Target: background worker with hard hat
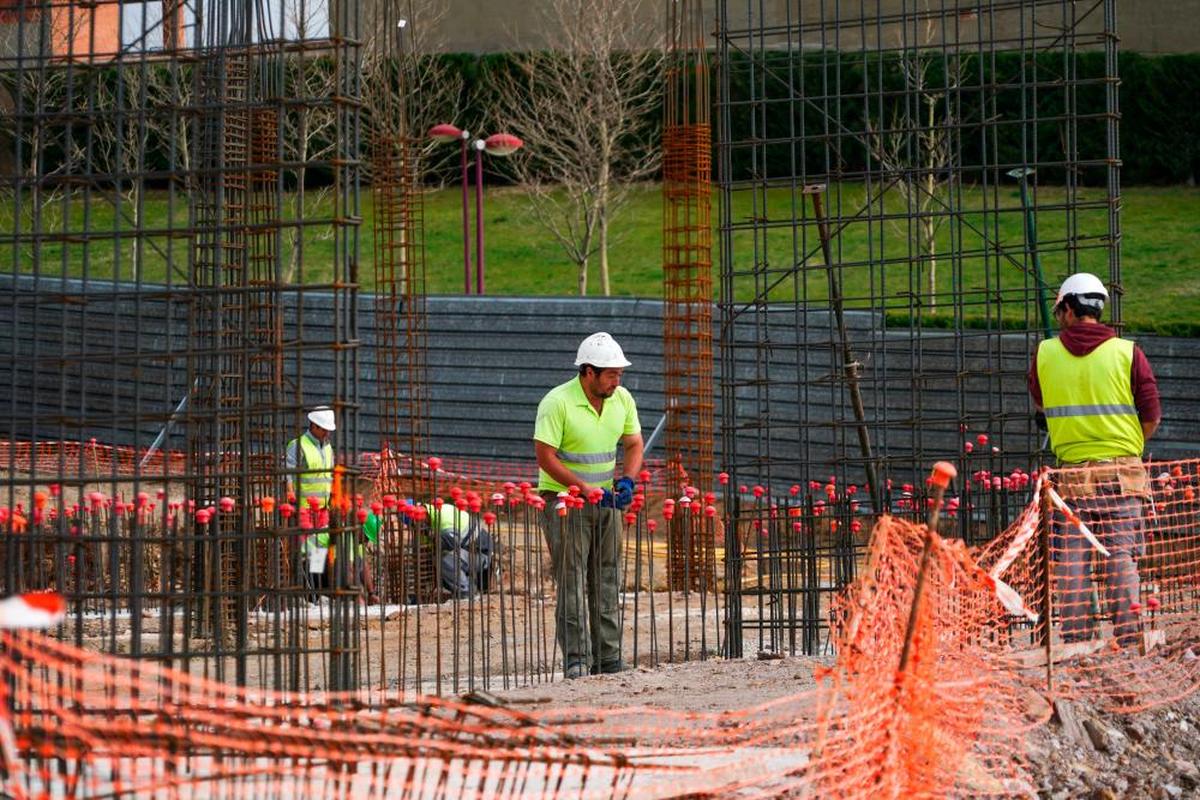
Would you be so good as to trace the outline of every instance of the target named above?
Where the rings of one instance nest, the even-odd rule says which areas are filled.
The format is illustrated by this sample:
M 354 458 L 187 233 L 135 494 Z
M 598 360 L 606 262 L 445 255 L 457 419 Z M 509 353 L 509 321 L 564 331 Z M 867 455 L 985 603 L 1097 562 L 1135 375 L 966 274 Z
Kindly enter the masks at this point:
M 285 455 L 289 493 L 294 494 L 299 504 L 307 504 L 307 497 L 318 497 L 321 509 L 327 507 L 332 486 L 334 461 L 334 454 L 330 438 L 331 433 L 336 430 L 335 413 L 329 406 L 317 406 L 308 413 L 309 428 L 298 437 L 288 442 Z
M 643 444 L 636 405 L 631 395 L 620 383 L 624 368 L 631 366 L 617 342 L 605 331 L 586 337 L 579 346 L 575 362 L 579 375 L 549 391 L 539 403 L 534 433 L 535 452 L 539 469 L 538 490 L 547 501 L 543 519 L 557 583 L 556 637 L 563 654 L 565 678 L 576 678 L 588 674 L 619 672 L 627 668 L 622 659 L 619 607 L 621 511 L 633 502 L 634 479 L 642 465 Z M 558 494 L 575 484 L 585 496 L 595 488 L 604 491 L 600 504 L 589 503 L 571 519 L 557 514 Z M 624 446 L 622 477 L 613 482 L 618 441 Z
M 1041 342 L 1028 376 L 1029 390 L 1037 407 L 1044 412 L 1052 448 L 1060 466 L 1058 490 L 1111 555 L 1106 558 L 1093 549 L 1075 526 L 1058 519 L 1052 541 L 1064 641 L 1075 641 L 1092 637 L 1095 623 L 1089 612 L 1092 592 L 1091 565 L 1095 553 L 1117 642 L 1126 647 L 1136 643 L 1139 582 L 1136 560 L 1144 553 L 1143 501 L 1149 497 L 1147 477 L 1141 458 L 1145 442 L 1157 428 L 1162 414 L 1156 381 L 1146 356 L 1132 341 L 1117 337 L 1115 331 L 1099 321 L 1109 294 L 1101 280 L 1090 273 L 1077 273 L 1062 283 L 1053 312 L 1061 330 L 1058 337 Z
M 328 406 L 316 406 L 307 414 L 308 430 L 287 444 L 284 461 L 288 472 L 289 495 L 294 495 L 303 513 L 317 512 L 324 522 L 313 520 L 315 527 L 326 529 L 318 533 L 305 536 L 300 548 L 309 586 L 314 589 L 328 588 L 330 579 L 330 566 L 338 555 L 331 550 L 331 537 L 328 530 L 328 509 L 334 482 L 335 456 L 330 438 L 336 427 L 335 411 Z M 376 602 L 373 577 L 365 558 L 365 549 L 361 542 L 355 541 L 348 549 L 347 556 L 355 561 L 347 574 L 362 582 L 370 602 Z M 316 508 L 311 508 L 313 502 L 309 498 L 315 498 Z

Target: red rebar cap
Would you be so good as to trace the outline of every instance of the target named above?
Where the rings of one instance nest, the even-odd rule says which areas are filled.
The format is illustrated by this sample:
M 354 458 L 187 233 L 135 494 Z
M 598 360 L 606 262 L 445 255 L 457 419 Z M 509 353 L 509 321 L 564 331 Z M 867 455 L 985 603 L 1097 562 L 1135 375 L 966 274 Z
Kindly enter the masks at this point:
M 938 461 L 934 466 L 931 476 L 932 484 L 944 489 L 957 474 L 957 470 L 952 463 L 945 461 Z

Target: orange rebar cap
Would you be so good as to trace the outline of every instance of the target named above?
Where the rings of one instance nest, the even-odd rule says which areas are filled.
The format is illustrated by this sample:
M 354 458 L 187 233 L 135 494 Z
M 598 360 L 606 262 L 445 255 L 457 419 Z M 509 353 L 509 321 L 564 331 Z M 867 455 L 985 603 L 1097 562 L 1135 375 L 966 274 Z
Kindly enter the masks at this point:
M 952 463 L 945 461 L 940 461 L 934 464 L 931 480 L 932 484 L 944 489 L 957 474 L 957 470 Z

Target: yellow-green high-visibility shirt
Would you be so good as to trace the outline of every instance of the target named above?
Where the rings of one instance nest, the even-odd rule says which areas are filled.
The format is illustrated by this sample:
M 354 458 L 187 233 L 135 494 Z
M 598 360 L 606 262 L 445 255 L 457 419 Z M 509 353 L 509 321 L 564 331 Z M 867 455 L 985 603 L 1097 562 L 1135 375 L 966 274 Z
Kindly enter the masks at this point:
M 1131 373 L 1134 349 L 1133 341 L 1117 338 L 1108 339 L 1085 356 L 1074 356 L 1057 337 L 1040 343 L 1036 358 L 1037 371 L 1052 448 L 1060 463 L 1077 463 L 1108 460 L 1125 456 L 1140 456 L 1144 447 L 1144 439 L 1131 384 Z
M 469 530 L 471 522 L 468 512 L 460 509 L 448 502 L 443 504 L 441 511 L 432 503 L 424 504 L 427 514 L 427 518 L 431 528 L 440 531 L 444 530 L 463 535 Z
M 589 402 L 578 376 L 549 391 L 539 404 L 533 439 L 556 448 L 558 459 L 586 484 L 603 486 L 611 484 L 616 465 L 617 444 L 623 436 L 639 433 L 641 428 L 634 399 L 625 387 L 619 385 L 611 397 L 605 399 L 600 414 Z M 538 491 L 562 491 L 568 488 L 539 468 Z

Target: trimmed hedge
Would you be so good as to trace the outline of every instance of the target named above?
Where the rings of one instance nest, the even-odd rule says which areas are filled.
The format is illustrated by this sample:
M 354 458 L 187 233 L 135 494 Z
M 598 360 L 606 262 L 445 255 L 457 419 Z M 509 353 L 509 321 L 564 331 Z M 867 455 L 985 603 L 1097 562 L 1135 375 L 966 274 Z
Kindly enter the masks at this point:
M 824 125 L 820 107 L 825 86 L 837 85 L 842 99 L 836 113 L 845 129 L 857 132 L 865 128 L 863 93 L 877 105 L 880 86 L 885 92 L 902 90 L 903 80 L 894 57 L 882 59 L 873 55 L 767 52 L 755 65 L 743 56 L 730 66 L 733 142 L 789 137 L 801 125 Z M 1058 118 L 1064 110 L 1065 91 L 1055 85 L 1064 72 L 1061 55 L 1049 52 L 1031 59 L 1011 51 L 983 60 L 967 54 L 959 67 L 965 90 L 960 144 L 964 164 L 982 163 L 987 149 L 989 161 L 1018 165 L 1034 158 L 1043 163 L 1062 160 L 1064 132 Z M 1166 184 L 1195 183 L 1200 166 L 1200 54 L 1152 56 L 1122 52 L 1118 61 L 1121 181 L 1130 184 Z M 827 165 L 824 141 L 811 138 L 804 153 L 795 152 L 789 143 L 765 143 L 735 148 L 731 155 L 734 179 L 748 177 L 754 162 L 760 175 L 791 175 L 793 170 L 851 175 L 865 168 L 867 151 L 855 136 L 843 135 L 836 140 L 837 163 Z M 1075 60 L 1078 154 L 1082 159 L 1103 160 L 1107 130 L 1105 112 L 1104 53 L 1082 51 Z M 482 119 L 491 71 L 511 69 L 514 53 L 478 55 L 454 54 L 439 56 L 464 77 L 463 119 Z M 995 104 L 983 109 L 969 107 L 981 93 L 968 87 L 982 83 L 1014 83 L 1024 73 L 1026 80 L 1037 77 L 1038 91 L 1002 88 L 992 93 Z M 1106 178 L 1103 167 L 1079 170 L 1080 180 L 1101 185 Z M 943 85 L 943 61 L 933 58 L 927 76 L 931 86 Z M 983 136 L 978 125 L 971 126 L 984 113 L 1002 120 Z M 1023 103 L 1029 108 L 1036 104 L 1038 124 L 1020 124 Z M 890 107 L 871 107 L 872 121 L 891 118 Z M 1043 181 L 1061 180 L 1061 170 L 1042 168 Z M 756 82 L 756 104 L 747 107 L 752 82 Z M 804 100 L 789 103 L 786 98 L 799 90 Z M 715 68 L 713 94 L 717 98 Z

